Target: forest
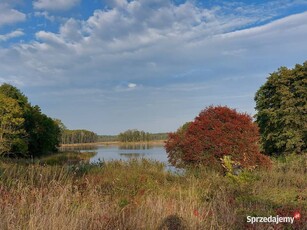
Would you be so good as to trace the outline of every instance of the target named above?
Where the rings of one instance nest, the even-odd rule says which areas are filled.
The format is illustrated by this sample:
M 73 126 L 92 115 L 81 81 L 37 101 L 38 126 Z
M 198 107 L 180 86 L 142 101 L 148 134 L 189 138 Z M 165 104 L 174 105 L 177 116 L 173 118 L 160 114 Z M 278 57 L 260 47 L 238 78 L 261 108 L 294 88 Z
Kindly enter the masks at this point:
M 167 138 L 167 133 L 155 133 L 155 134 L 137 130 L 135 129 L 131 130 L 128 130 L 119 134 L 118 136 L 118 140 L 122 142 L 145 142 L 151 141 L 166 140 Z

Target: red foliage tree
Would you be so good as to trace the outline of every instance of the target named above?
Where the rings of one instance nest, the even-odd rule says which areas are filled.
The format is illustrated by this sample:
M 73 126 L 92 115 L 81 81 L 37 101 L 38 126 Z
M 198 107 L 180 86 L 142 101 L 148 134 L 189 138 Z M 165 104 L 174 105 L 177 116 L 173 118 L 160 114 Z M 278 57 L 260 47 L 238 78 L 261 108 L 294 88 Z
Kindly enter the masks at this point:
M 260 153 L 258 144 L 259 142 L 259 134 L 257 125 L 253 122 L 251 117 L 245 113 L 238 113 L 236 110 L 221 106 L 214 107 L 210 106 L 205 109 L 196 117 L 194 121 L 186 124 L 174 133 L 170 133 L 165 145 L 166 151 L 168 155 L 169 162 L 173 165 L 181 167 L 188 165 L 206 165 L 215 167 L 220 165 L 220 158 L 226 155 L 231 156 L 231 159 L 240 163 L 243 167 L 260 166 L 264 165 L 268 166 L 270 162 L 269 158 L 261 154 Z

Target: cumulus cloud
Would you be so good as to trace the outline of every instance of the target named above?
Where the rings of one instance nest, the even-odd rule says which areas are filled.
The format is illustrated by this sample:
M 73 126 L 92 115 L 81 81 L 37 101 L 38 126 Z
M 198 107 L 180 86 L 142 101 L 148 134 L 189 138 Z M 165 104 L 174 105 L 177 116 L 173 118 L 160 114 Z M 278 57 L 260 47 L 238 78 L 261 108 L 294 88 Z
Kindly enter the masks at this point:
M 6 41 L 12 38 L 23 36 L 25 34 L 20 30 L 16 30 L 14 31 L 13 31 L 9 33 L 2 35 L 0 33 L 0 41 Z
M 41 12 L 40 11 L 38 12 L 34 12 L 34 16 L 39 17 L 43 17 L 52 22 L 53 22 L 57 19 L 56 18 L 54 15 L 50 15 L 49 12 L 45 11 Z
M 113 8 L 102 10 L 97 10 L 86 20 L 69 19 L 62 23 L 57 33 L 46 31 L 38 31 L 36 35 L 37 41 L 14 46 L 12 55 L 16 55 L 22 62 L 23 67 L 30 76 L 35 76 L 36 80 L 32 82 L 31 77 L 23 77 L 30 84 L 45 84 L 74 81 L 81 84 L 89 79 L 97 83 L 108 81 L 126 80 L 127 76 L 131 77 L 131 81 L 140 80 L 149 80 L 157 78 L 172 78 L 172 76 L 185 76 L 181 78 L 201 75 L 211 78 L 220 74 L 219 65 L 235 70 L 235 62 L 247 63 L 246 68 L 253 63 L 253 58 L 259 58 L 266 59 L 270 56 L 277 64 L 276 54 L 282 52 L 279 44 L 283 44 L 284 51 L 292 55 L 292 50 L 297 52 L 297 58 L 301 57 L 305 46 L 299 49 L 293 48 L 291 44 L 303 45 L 306 32 L 307 13 L 291 16 L 262 26 L 246 29 L 241 28 L 264 17 L 255 13 L 253 16 L 226 14 L 219 8 L 207 9 L 188 2 L 176 6 L 169 1 L 146 1 L 141 0 L 123 1 L 113 1 Z
M 115 132 L 111 119 L 118 119 L 123 130 L 128 122 L 120 117 L 124 108 L 127 119 L 136 119 L 134 125 L 144 121 L 144 128 L 148 124 L 159 127 L 174 127 L 174 130 L 181 124 L 195 116 L 204 106 L 212 104 L 224 104 L 252 113 L 253 109 L 253 94 L 264 81 L 268 74 L 282 65 L 290 67 L 296 63 L 301 63 L 306 60 L 307 12 L 285 17 L 278 20 L 272 20 L 278 15 L 271 3 L 259 8 L 253 5 L 246 6 L 242 3 L 224 5 L 207 9 L 190 1 L 177 5 L 167 0 L 109 0 L 107 8 L 95 10 L 89 18 L 83 20 L 75 18 L 57 20 L 60 25 L 57 31 L 48 29 L 37 31 L 33 40 L 0 49 L 0 82 L 11 82 L 29 89 L 36 88 L 45 90 L 34 98 L 41 98 L 43 104 L 52 99 L 54 107 L 52 111 L 52 106 L 44 107 L 55 117 L 60 117 L 61 107 L 69 119 L 73 121 L 78 107 L 74 103 L 80 102 L 89 108 L 81 111 L 90 111 L 89 116 L 103 120 L 102 124 L 110 124 L 109 129 Z M 2 35 L 2 41 L 21 34 L 22 31 Z M 49 13 L 43 11 L 35 16 L 50 17 Z M 108 108 L 108 113 L 104 113 L 97 108 Z M 47 97 L 52 92 L 53 97 Z M 79 123 L 76 117 L 75 124 Z M 145 119 L 140 122 L 140 117 Z M 65 101 L 62 95 L 66 95 Z
M 23 13 L 15 9 L 11 8 L 12 7 L 8 4 L 4 3 L 0 3 L 0 16 L 1 14 L 0 21 L 0 27 L 6 25 L 13 24 L 19 22 L 25 21 L 26 19 L 26 15 Z
M 61 11 L 67 10 L 72 8 L 81 2 L 79 1 L 81 0 L 34 0 L 33 3 L 33 7 L 36 9 L 42 10 Z

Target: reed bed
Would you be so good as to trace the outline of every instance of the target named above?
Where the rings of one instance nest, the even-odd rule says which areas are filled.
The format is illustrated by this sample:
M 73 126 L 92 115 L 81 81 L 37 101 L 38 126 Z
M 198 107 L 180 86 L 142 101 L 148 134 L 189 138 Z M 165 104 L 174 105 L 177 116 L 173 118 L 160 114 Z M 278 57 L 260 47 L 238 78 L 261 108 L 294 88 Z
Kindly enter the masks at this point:
M 166 171 L 164 165 L 158 162 L 141 160 L 102 162 L 95 164 L 84 163 L 75 165 L 49 165 L 37 163 L 7 162 L 0 163 L 0 229 L 6 230 L 17 229 L 70 229 L 126 229 L 236 229 L 307 229 L 307 179 L 307 156 L 290 156 L 282 159 L 275 159 L 272 170 L 254 170 L 238 180 L 204 168 L 188 169 L 182 174 Z M 246 222 L 246 216 L 268 216 L 272 215 L 291 216 L 297 211 L 301 212 L 301 218 L 293 224 L 250 224 Z

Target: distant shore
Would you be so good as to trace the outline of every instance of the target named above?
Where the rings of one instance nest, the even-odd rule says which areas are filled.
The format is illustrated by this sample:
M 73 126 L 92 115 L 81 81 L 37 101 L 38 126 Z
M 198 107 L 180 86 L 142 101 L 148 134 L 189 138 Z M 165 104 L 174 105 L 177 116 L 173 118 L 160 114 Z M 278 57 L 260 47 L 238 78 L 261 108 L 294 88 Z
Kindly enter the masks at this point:
M 67 144 L 63 144 L 59 146 L 61 147 L 71 147 L 88 146 L 93 146 L 118 145 L 164 145 L 165 141 L 166 140 L 155 140 L 157 141 L 139 142 L 122 142 L 118 141 L 106 142 L 101 142 L 87 143 L 83 143 Z

